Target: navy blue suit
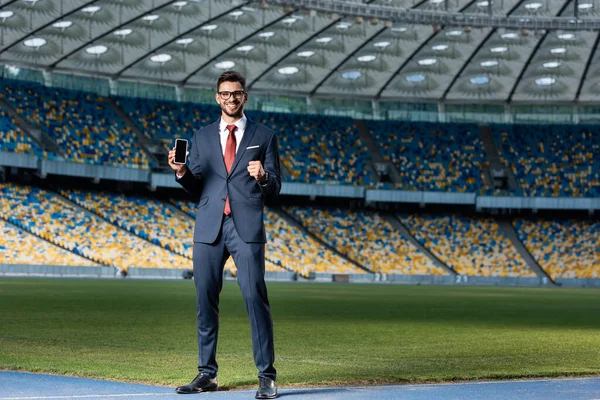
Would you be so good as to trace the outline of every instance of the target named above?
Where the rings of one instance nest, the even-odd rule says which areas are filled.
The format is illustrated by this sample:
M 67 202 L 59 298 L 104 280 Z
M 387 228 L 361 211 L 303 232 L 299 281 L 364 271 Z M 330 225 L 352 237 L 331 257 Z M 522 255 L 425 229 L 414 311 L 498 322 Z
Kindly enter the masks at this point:
M 274 199 L 280 193 L 281 183 L 277 138 L 273 130 L 248 119 L 229 175 L 226 170 L 219 135 L 219 120 L 212 124 L 199 130 L 194 134 L 187 164 L 188 170 L 178 181 L 189 194 L 200 198 L 196 215 L 193 257 L 194 275 L 197 297 L 199 371 L 210 377 L 215 377 L 218 369 L 216 359 L 219 295 L 222 288 L 224 264 L 231 254 L 237 268 L 237 279 L 244 298 L 251 325 L 254 359 L 260 375 L 275 380 L 272 318 L 264 279 L 266 238 L 263 217 L 264 202 Z M 251 176 L 246 169 L 250 161 L 260 161 L 268 175 L 267 184 L 261 185 Z M 231 209 L 231 216 L 224 217 L 225 199 L 228 195 Z

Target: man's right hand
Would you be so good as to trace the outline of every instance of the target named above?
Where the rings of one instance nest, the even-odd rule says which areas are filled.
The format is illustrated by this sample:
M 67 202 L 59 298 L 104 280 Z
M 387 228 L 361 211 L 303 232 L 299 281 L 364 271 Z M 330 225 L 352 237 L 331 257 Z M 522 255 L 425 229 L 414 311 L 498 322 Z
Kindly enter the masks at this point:
M 168 156 L 168 162 L 170 167 L 174 170 L 177 175 L 182 176 L 187 172 L 187 166 L 184 164 L 176 164 L 174 163 L 175 155 L 175 147 L 174 147 L 169 151 Z

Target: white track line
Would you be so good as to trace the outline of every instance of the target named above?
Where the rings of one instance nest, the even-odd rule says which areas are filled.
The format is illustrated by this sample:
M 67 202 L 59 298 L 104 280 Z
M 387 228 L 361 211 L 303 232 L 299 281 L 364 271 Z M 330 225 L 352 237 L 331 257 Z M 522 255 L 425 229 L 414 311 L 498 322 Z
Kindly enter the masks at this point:
M 76 395 L 54 396 L 45 396 L 23 397 L 0 397 L 0 400 L 32 400 L 55 399 L 68 399 L 91 398 L 95 398 L 116 397 L 114 398 L 122 397 L 137 396 L 135 397 L 144 396 L 163 396 L 168 395 L 175 394 L 175 392 L 162 393 L 147 393 L 125 394 L 105 394 L 83 395 Z

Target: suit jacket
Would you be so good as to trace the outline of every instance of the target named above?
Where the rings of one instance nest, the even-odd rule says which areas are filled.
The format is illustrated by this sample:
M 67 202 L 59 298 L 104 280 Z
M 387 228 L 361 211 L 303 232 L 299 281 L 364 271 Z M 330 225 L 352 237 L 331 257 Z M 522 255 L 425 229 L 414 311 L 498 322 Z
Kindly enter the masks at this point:
M 195 132 L 189 152 L 187 165 L 188 170 L 181 179 L 177 179 L 184 189 L 193 196 L 200 199 L 196 213 L 194 236 L 194 242 L 211 243 L 216 241 L 221 228 L 226 196 L 229 196 L 232 217 L 237 231 L 242 240 L 248 243 L 255 242 L 262 243 L 266 242 L 266 237 L 263 219 L 263 207 L 265 201 L 270 201 L 277 197 L 281 189 L 280 168 L 277 139 L 274 131 L 260 124 L 248 119 L 244 134 L 238 148 L 230 173 L 227 173 L 220 141 L 219 128 L 219 120 Z M 268 180 L 264 187 L 247 172 L 248 161 L 261 161 L 264 169 L 268 174 Z

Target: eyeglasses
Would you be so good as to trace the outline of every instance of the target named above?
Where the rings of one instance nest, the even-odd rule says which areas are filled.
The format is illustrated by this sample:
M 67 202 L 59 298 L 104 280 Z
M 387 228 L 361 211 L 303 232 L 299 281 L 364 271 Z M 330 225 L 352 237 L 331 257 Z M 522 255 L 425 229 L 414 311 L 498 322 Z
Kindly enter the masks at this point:
M 232 94 L 235 99 L 241 99 L 246 93 L 245 91 L 241 90 L 239 91 L 233 91 L 235 92 L 225 91 L 217 92 L 222 99 L 225 100 L 229 99 L 231 96 Z

